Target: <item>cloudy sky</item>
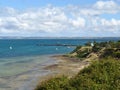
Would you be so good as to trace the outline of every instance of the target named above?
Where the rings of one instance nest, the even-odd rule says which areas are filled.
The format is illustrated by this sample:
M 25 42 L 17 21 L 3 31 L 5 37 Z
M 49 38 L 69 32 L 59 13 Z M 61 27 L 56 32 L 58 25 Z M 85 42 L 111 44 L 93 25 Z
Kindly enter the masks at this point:
M 111 37 L 120 37 L 120 0 L 0 0 L 0 36 L 25 36 L 48 37 Z

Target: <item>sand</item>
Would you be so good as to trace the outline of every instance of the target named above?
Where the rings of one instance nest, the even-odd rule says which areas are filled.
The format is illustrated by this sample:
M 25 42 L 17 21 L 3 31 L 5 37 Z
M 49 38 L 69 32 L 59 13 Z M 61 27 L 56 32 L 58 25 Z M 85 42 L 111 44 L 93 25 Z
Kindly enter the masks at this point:
M 69 77 L 70 78 L 74 76 L 81 70 L 86 67 L 90 64 L 90 62 L 86 60 L 80 60 L 77 58 L 73 58 L 72 56 L 72 58 L 64 56 L 65 55 L 55 55 L 57 56 L 52 56 L 53 59 L 57 61 L 57 63 L 55 64 L 50 65 L 45 67 L 44 69 L 46 70 L 50 70 L 51 72 L 51 73 L 45 76 L 39 77 L 41 78 L 37 81 L 40 82 L 38 84 L 45 80 L 58 76 L 64 75 Z

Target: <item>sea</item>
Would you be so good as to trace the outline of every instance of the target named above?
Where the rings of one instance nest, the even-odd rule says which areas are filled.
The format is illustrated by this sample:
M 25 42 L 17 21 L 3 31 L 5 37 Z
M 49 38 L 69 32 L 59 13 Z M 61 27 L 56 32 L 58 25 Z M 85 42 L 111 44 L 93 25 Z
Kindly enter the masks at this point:
M 64 46 L 65 45 L 83 45 L 87 42 L 91 42 L 95 41 L 97 42 L 112 41 L 116 41 L 120 40 L 120 38 L 89 38 L 91 39 L 78 38 L 72 39 L 74 38 L 69 39 L 61 38 L 63 39 L 58 38 L 60 39 L 0 39 L 0 90 L 33 90 L 39 77 L 42 76 L 52 73 L 48 70 L 44 70 L 44 67 L 51 64 L 58 63 L 50 56 L 57 55 L 66 54 L 71 52 L 71 51 L 75 49 L 75 46 Z M 63 46 L 61 46 L 62 44 Z

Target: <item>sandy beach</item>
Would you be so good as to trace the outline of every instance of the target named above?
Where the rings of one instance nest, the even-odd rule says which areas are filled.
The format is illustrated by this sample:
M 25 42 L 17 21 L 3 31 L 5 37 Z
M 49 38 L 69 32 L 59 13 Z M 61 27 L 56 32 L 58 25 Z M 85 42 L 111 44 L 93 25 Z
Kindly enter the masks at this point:
M 88 66 L 90 62 L 86 60 L 84 60 L 82 61 L 77 58 L 73 58 L 72 56 L 72 58 L 64 56 L 65 55 L 54 55 L 56 56 L 51 56 L 52 59 L 53 57 L 54 61 L 55 59 L 57 63 L 55 64 L 50 65 L 45 67 L 44 69 L 46 70 L 50 70 L 51 73 L 41 77 L 38 79 L 38 84 L 42 82 L 43 81 L 47 80 L 51 78 L 63 75 L 68 76 L 70 78 L 77 74 L 79 71 Z
M 21 63 L 23 68 L 24 66 L 29 68 L 29 70 L 25 70 L 27 71 L 19 74 L 17 74 L 7 77 L 3 78 L 2 76 L 0 79 L 0 83 L 1 87 L 0 90 L 34 90 L 34 89 L 36 86 L 37 85 L 41 82 L 45 80 L 47 80 L 53 77 L 59 76 L 60 75 L 64 75 L 70 77 L 71 77 L 77 74 L 80 70 L 89 65 L 89 62 L 85 61 L 78 60 L 77 58 L 73 58 L 67 57 L 63 55 L 52 55 L 48 56 L 42 56 L 32 57 L 28 58 L 33 60 L 34 61 L 30 63 L 30 61 L 28 62 L 23 66 L 23 63 Z M 40 60 L 43 60 L 43 63 L 40 62 Z M 28 59 L 27 57 L 26 59 Z

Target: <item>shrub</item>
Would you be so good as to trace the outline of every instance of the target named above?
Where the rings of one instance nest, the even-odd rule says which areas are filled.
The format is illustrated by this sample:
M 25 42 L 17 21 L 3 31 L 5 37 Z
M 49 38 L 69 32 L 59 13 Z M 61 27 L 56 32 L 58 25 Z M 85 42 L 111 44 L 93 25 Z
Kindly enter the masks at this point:
M 88 56 L 90 52 L 89 53 L 88 49 L 84 49 L 86 50 L 80 51 L 80 50 L 75 53 L 77 53 L 77 57 L 82 58 L 84 58 Z
M 65 76 L 62 76 L 58 77 L 52 78 L 48 80 L 43 82 L 39 85 L 37 86 L 35 90 L 62 90 L 66 88 L 67 88 L 68 82 L 69 79 Z
M 74 78 L 68 79 L 67 77 L 63 76 L 58 78 L 54 78 L 42 83 L 42 84 L 35 89 L 36 90 L 120 90 L 120 62 L 119 60 L 115 60 L 111 58 L 107 59 L 105 59 L 98 61 L 93 62 L 91 65 L 85 68 L 77 74 Z
M 85 42 L 85 46 L 91 46 L 91 42 L 87 42 L 86 44 Z
M 109 56 L 113 57 L 114 49 L 106 49 L 105 48 L 104 53 L 102 53 L 101 57 L 104 58 L 109 57 Z
M 120 88 L 120 61 L 109 59 L 107 60 L 103 60 L 96 62 L 93 63 L 93 64 L 79 72 L 77 76 L 76 77 L 71 79 L 70 82 L 70 84 L 71 86 L 76 88 L 76 90 L 119 90 Z
M 99 51 L 101 48 L 102 47 L 96 45 L 92 47 L 92 52 L 96 52 L 95 53 Z
M 120 51 L 116 51 L 118 52 L 114 52 L 113 55 L 115 58 L 120 58 Z
M 77 46 L 71 53 L 77 52 L 82 46 Z

